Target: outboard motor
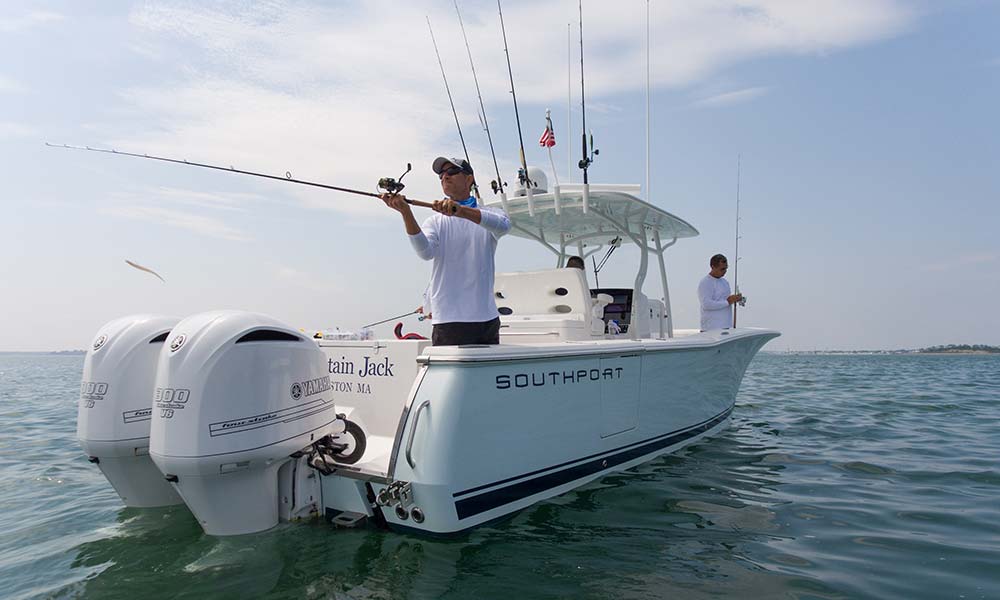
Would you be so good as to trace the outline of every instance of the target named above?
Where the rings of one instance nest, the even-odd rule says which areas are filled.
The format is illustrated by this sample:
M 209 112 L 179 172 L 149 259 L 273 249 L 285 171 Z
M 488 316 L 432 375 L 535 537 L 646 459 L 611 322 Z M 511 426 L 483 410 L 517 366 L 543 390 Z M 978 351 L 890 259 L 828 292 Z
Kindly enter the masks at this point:
M 100 329 L 85 358 L 78 411 L 77 438 L 92 463 L 96 463 L 126 505 L 130 507 L 152 507 L 182 504 L 182 499 L 163 477 L 148 455 L 153 392 L 158 358 L 170 330 L 179 322 L 179 318 L 156 315 L 134 315 L 109 322 Z
M 159 362 L 155 386 L 150 454 L 167 480 L 171 482 L 209 535 L 232 535 L 257 532 L 276 526 L 279 518 L 279 468 L 294 456 L 298 459 L 311 449 L 320 455 L 332 448 L 334 464 L 349 445 L 363 450 L 363 433 L 336 413 L 325 356 L 312 339 L 270 317 L 242 311 L 214 311 L 187 317 L 174 328 Z M 354 436 L 355 444 L 339 443 L 338 434 Z

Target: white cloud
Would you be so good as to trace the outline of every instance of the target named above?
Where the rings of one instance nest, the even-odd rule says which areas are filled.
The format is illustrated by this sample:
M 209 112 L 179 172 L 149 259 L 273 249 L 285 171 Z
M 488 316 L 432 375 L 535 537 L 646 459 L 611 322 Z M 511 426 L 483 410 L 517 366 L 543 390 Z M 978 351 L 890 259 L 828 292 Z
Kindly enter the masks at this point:
M 169 203 L 217 210 L 238 211 L 244 211 L 247 204 L 267 201 L 266 197 L 258 194 L 227 192 L 207 192 L 188 189 L 165 187 L 151 187 L 135 192 L 122 192 L 112 195 L 115 199 L 124 202 L 140 200 L 153 204 Z
M 151 222 L 159 224 L 188 230 L 203 235 L 233 241 L 248 241 L 252 238 L 243 232 L 232 227 L 220 219 L 156 206 L 142 205 L 120 205 L 101 209 L 102 213 L 113 216 Z
M 0 75 L 0 93 L 23 93 L 27 91 L 26 87 L 20 83 L 12 79 Z
M 264 3 L 203 6 L 194 2 L 147 2 L 134 9 L 129 19 L 143 45 L 140 54 L 172 73 L 182 55 L 182 70 L 156 86 L 124 89 L 120 97 L 149 124 L 146 131 L 104 132 L 114 146 L 273 173 L 291 170 L 294 177 L 371 191 L 379 177 L 398 175 L 406 161 L 426 159 L 459 144 L 424 19 L 430 13 L 474 165 L 491 163 L 477 116 L 477 101 L 460 31 L 450 4 L 420 0 L 408 3 L 372 0 L 356 5 Z M 896 0 L 709 0 L 652 6 L 652 67 L 654 86 L 685 86 L 703 81 L 722 68 L 756 57 L 772 54 L 821 54 L 897 35 L 910 26 L 916 16 Z M 578 77 L 576 3 L 568 0 L 508 2 L 504 14 L 519 101 L 565 107 L 567 55 L 566 23 L 571 23 L 573 78 Z M 588 108 L 615 110 L 611 96 L 645 87 L 645 3 L 631 3 L 588 3 L 585 9 Z M 506 65 L 495 5 L 466 3 L 462 9 L 491 128 L 508 132 L 514 127 Z M 362 217 L 389 217 L 379 202 L 306 188 L 293 188 L 289 190 L 304 206 L 342 211 Z M 440 192 L 433 177 L 412 175 L 406 192 L 420 198 L 435 198 Z M 702 100 L 705 106 L 759 97 L 767 88 L 753 88 Z M 515 170 L 513 148 L 497 148 L 507 177 Z M 521 119 L 529 138 L 534 134 L 522 107 Z M 578 81 L 573 81 L 574 104 L 579 102 Z
M 4 122 L 0 121 L 0 139 L 13 138 L 29 137 L 37 134 L 37 130 L 29 126 L 13 122 Z
M 769 87 L 752 87 L 744 89 L 715 95 L 701 99 L 693 103 L 693 106 L 704 107 L 717 107 L 730 105 L 748 101 L 768 93 Z
M 49 11 L 33 11 L 20 16 L 0 18 L 0 32 L 9 33 L 21 32 L 35 27 L 63 20 L 63 15 Z

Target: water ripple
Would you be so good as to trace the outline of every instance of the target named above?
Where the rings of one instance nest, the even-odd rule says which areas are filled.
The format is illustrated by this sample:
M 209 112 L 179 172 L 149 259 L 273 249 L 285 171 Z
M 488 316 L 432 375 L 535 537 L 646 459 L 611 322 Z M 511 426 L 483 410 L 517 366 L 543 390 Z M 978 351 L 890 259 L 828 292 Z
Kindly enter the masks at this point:
M 441 541 L 368 530 L 333 530 L 322 522 L 283 525 L 264 534 L 219 539 L 205 536 L 185 507 L 150 510 L 124 509 L 100 473 L 86 461 L 75 442 L 75 401 L 82 362 L 79 357 L 0 356 L 0 562 L 4 597 L 99 598 L 165 597 L 394 599 L 399 598 L 665 598 L 882 598 L 1000 598 L 1000 469 L 996 453 L 1000 443 L 1000 358 L 986 356 L 810 356 L 762 354 L 752 363 L 743 385 L 731 428 L 712 439 L 532 507 L 503 523 L 478 529 L 457 539 Z

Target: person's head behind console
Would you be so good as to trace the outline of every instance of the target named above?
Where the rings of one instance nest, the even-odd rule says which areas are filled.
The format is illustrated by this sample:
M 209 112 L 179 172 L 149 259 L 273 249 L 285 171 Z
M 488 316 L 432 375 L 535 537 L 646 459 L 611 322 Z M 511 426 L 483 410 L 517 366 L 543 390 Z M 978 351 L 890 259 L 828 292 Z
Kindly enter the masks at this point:
M 721 278 L 726 274 L 728 267 L 728 262 L 726 257 L 721 254 L 713 255 L 710 260 L 711 275 L 716 278 Z
M 473 169 L 467 160 L 454 158 L 438 157 L 433 162 L 432 169 L 440 178 L 442 189 L 445 195 L 452 200 L 459 202 L 466 200 L 471 196 L 471 191 L 475 182 Z
M 572 256 L 568 258 L 566 264 L 566 268 L 574 268 L 584 270 L 585 266 L 584 260 L 578 256 Z

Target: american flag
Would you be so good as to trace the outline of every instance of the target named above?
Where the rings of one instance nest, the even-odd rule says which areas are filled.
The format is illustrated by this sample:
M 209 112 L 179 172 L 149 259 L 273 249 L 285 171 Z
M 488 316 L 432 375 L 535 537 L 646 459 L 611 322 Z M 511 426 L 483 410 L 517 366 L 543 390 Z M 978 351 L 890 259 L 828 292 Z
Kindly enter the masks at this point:
M 543 147 L 552 147 L 556 145 L 555 135 L 551 125 L 551 121 L 547 119 L 547 124 L 545 129 L 539 140 L 539 145 Z

